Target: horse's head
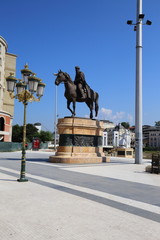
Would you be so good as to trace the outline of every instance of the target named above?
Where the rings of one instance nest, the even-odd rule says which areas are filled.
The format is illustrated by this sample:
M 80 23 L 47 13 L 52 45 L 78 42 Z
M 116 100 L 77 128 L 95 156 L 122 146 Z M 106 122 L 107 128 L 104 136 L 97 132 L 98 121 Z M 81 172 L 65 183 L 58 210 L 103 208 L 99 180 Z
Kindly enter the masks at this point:
M 60 83 L 64 82 L 65 83 L 69 80 L 71 80 L 69 74 L 66 73 L 60 70 L 59 69 L 58 73 L 53 74 L 56 76 L 57 76 L 55 80 L 55 84 L 58 86 Z
M 64 80 L 64 75 L 62 71 L 60 70 L 59 69 L 58 73 L 54 73 L 54 76 L 56 76 L 55 83 L 57 86 L 61 83 L 64 82 L 65 78 Z

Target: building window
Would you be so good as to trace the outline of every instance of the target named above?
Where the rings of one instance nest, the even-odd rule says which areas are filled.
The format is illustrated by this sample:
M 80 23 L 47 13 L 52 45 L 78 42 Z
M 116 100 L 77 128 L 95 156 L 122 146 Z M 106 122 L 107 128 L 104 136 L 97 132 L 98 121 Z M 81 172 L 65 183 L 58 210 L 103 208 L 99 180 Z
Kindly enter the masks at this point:
M 2 58 L 0 58 L 0 66 L 2 66 Z
M 0 117 L 0 131 L 4 131 L 4 118 L 2 117 Z
M 2 52 L 2 45 L 0 43 L 0 55 Z

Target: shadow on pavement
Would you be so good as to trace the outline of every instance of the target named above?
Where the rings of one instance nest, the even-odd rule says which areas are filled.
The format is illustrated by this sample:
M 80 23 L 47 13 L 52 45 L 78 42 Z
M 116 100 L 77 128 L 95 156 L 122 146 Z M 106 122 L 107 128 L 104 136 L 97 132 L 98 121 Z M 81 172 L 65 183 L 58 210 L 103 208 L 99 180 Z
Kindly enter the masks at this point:
M 49 159 L 48 158 L 44 159 L 46 158 L 30 158 L 25 160 L 28 162 L 49 162 Z M 0 159 L 0 161 L 8 160 L 9 161 L 13 160 L 14 161 L 21 161 L 21 158 L 2 158 L 4 159 Z
M 17 180 L 5 179 L 0 179 L 0 181 L 6 181 L 7 182 L 8 181 L 17 182 Z

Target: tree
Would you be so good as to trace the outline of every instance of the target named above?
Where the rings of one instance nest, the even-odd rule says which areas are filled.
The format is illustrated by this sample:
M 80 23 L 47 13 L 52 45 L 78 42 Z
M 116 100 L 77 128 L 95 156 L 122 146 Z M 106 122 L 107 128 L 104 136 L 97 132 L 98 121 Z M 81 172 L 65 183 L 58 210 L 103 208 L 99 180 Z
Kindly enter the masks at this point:
M 155 121 L 155 126 L 160 126 L 160 121 Z
M 39 137 L 42 142 L 48 141 L 52 141 L 53 139 L 53 134 L 49 131 L 42 131 L 39 133 Z
M 129 129 L 130 125 L 129 122 L 122 122 L 121 124 L 124 128 Z
M 48 141 L 52 141 L 53 139 L 53 134 L 49 131 L 42 131 L 39 133 L 37 128 L 32 124 L 27 124 L 26 127 L 26 142 L 32 142 L 33 140 L 33 138 L 38 138 L 43 142 Z M 22 142 L 23 140 L 23 126 L 20 126 L 17 124 L 18 125 L 14 125 L 12 129 L 12 141 L 15 142 Z
M 12 141 L 15 142 L 22 142 L 23 136 L 23 127 L 18 125 L 19 124 L 17 124 L 13 126 L 12 129 Z
M 26 135 L 27 141 L 32 142 L 33 138 L 35 137 L 39 137 L 38 129 L 32 124 L 27 124 L 26 127 Z
M 15 142 L 22 142 L 23 140 L 23 126 L 20 126 L 17 124 L 13 126 L 12 131 L 12 141 Z M 27 124 L 26 127 L 26 136 L 27 142 L 32 142 L 33 138 L 39 136 L 38 131 L 38 129 L 32 124 Z

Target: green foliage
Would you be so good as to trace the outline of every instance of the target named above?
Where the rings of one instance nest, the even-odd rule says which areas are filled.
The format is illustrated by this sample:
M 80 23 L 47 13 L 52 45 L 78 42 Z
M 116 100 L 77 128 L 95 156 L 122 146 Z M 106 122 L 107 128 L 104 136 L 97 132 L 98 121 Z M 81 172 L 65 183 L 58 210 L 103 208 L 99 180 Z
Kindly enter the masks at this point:
M 18 125 L 19 124 L 17 124 L 13 126 L 12 129 L 12 142 L 22 142 L 23 136 L 23 127 Z
M 52 141 L 53 139 L 53 134 L 49 131 L 42 131 L 39 133 L 39 137 L 42 142 L 48 141 Z
M 155 126 L 160 126 L 160 121 L 155 121 Z
M 51 141 L 53 140 L 53 136 L 51 132 L 47 131 L 42 131 L 39 133 L 37 128 L 32 124 L 27 124 L 26 127 L 26 142 L 32 142 L 33 138 L 37 138 L 36 137 L 40 139 L 41 141 L 42 142 Z M 12 142 L 22 142 L 23 140 L 23 126 L 20 126 L 17 124 L 13 126 L 12 131 Z
M 156 151 L 160 151 L 160 147 L 154 147 L 148 146 L 144 148 L 143 151 L 149 151 L 151 152 L 154 151 L 152 152 Z
M 38 134 L 38 129 L 32 124 L 27 124 L 26 127 L 26 134 L 27 142 L 32 142 L 32 141 L 34 137 L 38 137 L 39 133 Z
M 22 142 L 23 140 L 23 126 L 20 126 L 17 124 L 13 126 L 12 131 L 12 142 Z M 36 127 L 32 124 L 27 124 L 26 127 L 26 140 L 27 138 L 26 142 L 32 142 L 33 137 L 36 137 L 38 133 L 38 131 Z
M 124 128 L 129 129 L 130 125 L 129 122 L 122 122 L 121 124 Z

